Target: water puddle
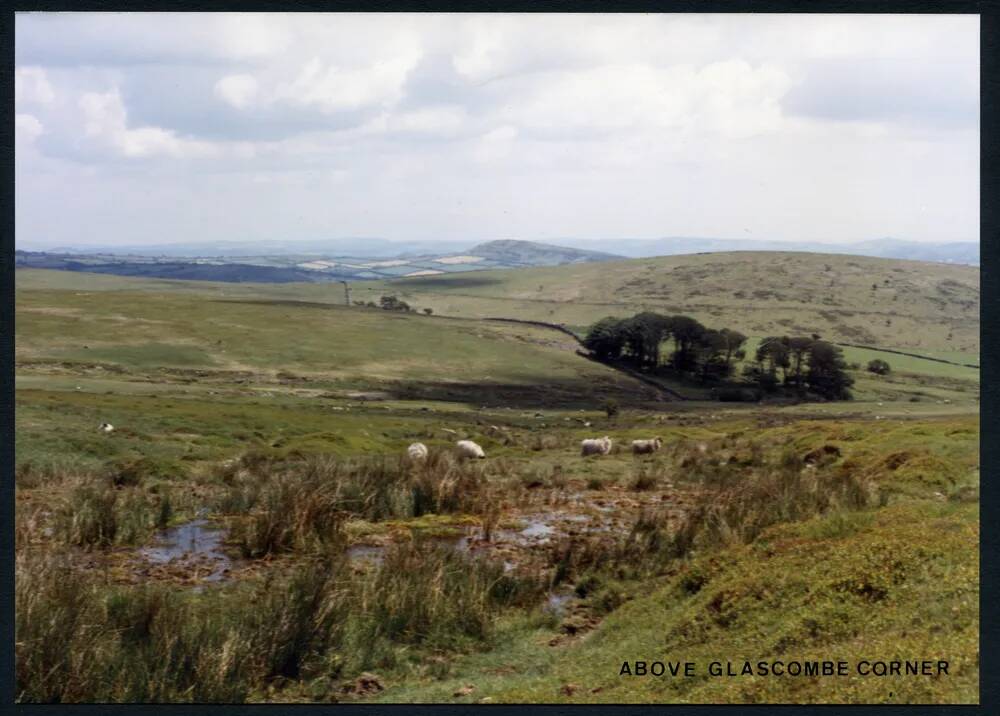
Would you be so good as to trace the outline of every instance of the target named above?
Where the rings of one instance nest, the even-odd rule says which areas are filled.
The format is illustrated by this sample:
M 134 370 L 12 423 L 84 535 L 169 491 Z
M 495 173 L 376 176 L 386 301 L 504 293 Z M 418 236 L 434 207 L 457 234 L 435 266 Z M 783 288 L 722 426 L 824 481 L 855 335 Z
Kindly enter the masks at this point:
M 232 566 L 232 561 L 223 551 L 224 530 L 203 519 L 196 520 L 163 531 L 157 536 L 155 545 L 138 550 L 139 555 L 153 564 L 180 575 L 185 573 L 202 581 L 217 582 L 224 579 Z
M 544 610 L 550 612 L 560 618 L 566 614 L 568 604 L 574 595 L 571 591 L 559 591 L 557 592 L 550 592 L 543 607 Z

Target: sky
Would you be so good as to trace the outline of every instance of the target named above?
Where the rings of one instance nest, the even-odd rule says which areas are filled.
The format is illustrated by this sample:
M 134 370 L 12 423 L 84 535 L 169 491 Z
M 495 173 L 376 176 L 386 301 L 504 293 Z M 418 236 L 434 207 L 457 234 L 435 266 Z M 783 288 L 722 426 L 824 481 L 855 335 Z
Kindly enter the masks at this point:
M 273 240 L 300 241 L 365 236 L 395 240 L 600 239 L 674 236 L 840 242 L 890 237 L 927 241 L 979 241 L 979 22 L 977 16 L 623 14 L 523 15 L 21 13 L 16 16 L 15 97 L 16 244 L 20 248 Z

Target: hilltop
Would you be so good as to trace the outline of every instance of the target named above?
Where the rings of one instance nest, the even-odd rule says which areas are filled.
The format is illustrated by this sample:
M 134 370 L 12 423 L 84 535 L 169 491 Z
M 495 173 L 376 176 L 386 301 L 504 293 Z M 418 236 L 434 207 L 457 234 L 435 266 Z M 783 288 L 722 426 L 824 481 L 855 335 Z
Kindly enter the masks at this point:
M 753 336 L 815 333 L 839 342 L 895 348 L 918 348 L 927 355 L 979 354 L 979 269 L 967 266 L 843 255 L 784 252 L 732 252 L 613 261 L 511 271 L 483 271 L 472 274 L 426 277 L 360 284 L 354 288 L 357 300 L 392 292 L 446 315 L 475 317 L 502 316 L 559 323 L 581 332 L 602 316 L 627 316 L 643 310 L 691 315 L 709 326 L 731 326 Z

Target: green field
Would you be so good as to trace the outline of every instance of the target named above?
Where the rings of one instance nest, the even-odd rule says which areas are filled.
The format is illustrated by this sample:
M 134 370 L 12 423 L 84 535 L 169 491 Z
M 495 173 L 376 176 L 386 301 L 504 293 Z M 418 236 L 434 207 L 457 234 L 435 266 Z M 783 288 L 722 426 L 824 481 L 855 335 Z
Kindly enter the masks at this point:
M 175 282 L 48 271 L 16 272 L 17 672 L 19 701 L 264 701 L 748 703 L 756 702 L 971 703 L 978 699 L 979 370 L 859 348 L 843 349 L 855 381 L 853 402 L 780 404 L 714 403 L 700 385 L 670 384 L 692 400 L 674 401 L 627 375 L 579 356 L 572 337 L 544 327 L 481 320 L 499 316 L 561 322 L 579 328 L 604 315 L 630 315 L 644 308 L 691 314 L 709 325 L 733 327 L 754 337 L 809 328 L 828 337 L 978 365 L 978 274 L 969 268 L 850 257 L 731 254 L 496 272 L 401 283 L 353 285 L 356 300 L 393 292 L 434 316 L 341 306 L 341 286 Z M 698 661 L 822 658 L 949 659 L 953 670 L 943 678 L 624 678 L 617 674 L 624 659 Z M 232 572 L 209 583 L 198 562 L 146 563 L 139 550 L 157 544 L 157 532 L 200 516 L 223 529 Z M 579 440 L 609 434 L 617 447 L 606 457 L 581 458 Z M 463 437 L 483 445 L 488 459 L 472 463 L 455 460 L 452 444 Z M 656 435 L 666 444 L 655 456 L 633 457 L 627 442 Z M 411 464 L 401 455 L 416 440 L 433 453 L 426 464 Z M 893 365 L 887 377 L 863 370 L 877 356 Z M 356 561 L 351 552 L 374 552 L 382 562 Z

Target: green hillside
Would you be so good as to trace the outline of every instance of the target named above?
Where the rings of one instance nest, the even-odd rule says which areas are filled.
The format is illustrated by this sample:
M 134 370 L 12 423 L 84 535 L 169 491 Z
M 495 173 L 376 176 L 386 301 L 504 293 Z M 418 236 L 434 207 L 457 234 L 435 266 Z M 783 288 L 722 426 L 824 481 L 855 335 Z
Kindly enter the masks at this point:
M 729 326 L 752 336 L 818 333 L 829 340 L 888 347 L 952 352 L 968 356 L 978 356 L 980 295 L 978 269 L 974 267 L 854 256 L 773 252 L 738 252 L 675 256 L 512 271 L 493 271 L 462 275 L 426 277 L 355 285 L 355 298 L 364 300 L 389 292 L 441 314 L 472 316 L 506 316 L 562 323 L 581 330 L 605 315 L 626 316 L 644 310 L 690 315 L 709 326 Z

